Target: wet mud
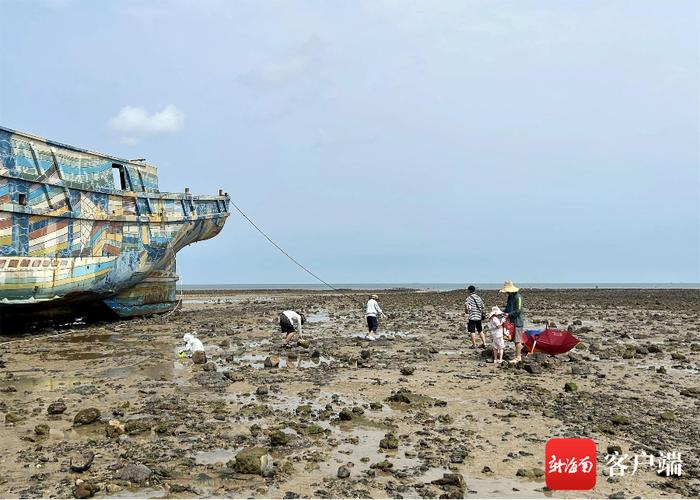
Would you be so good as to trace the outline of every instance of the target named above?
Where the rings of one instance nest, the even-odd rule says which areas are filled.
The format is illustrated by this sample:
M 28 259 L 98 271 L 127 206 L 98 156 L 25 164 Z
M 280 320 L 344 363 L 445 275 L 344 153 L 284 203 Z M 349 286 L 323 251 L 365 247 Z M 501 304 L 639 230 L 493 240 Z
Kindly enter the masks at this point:
M 79 323 L 37 331 L 32 335 L 0 336 L 0 439 L 2 443 L 0 493 L 4 497 L 116 497 L 170 498 L 189 497 L 467 497 L 700 497 L 700 371 L 700 298 L 698 290 L 523 290 L 527 327 L 542 327 L 546 320 L 571 330 L 583 342 L 570 353 L 554 357 L 537 354 L 516 365 L 490 363 L 488 350 L 473 350 L 466 334 L 462 310 L 465 292 L 381 292 L 380 303 L 390 317 L 381 321 L 378 341 L 364 340 L 363 293 L 349 291 L 350 298 L 333 292 L 255 291 L 188 293 L 181 310 L 169 316 L 93 324 Z M 591 437 L 597 444 L 597 485 L 591 492 L 551 492 L 544 486 L 544 444 L 551 437 Z M 682 476 L 670 477 L 642 463 L 634 474 L 610 476 L 605 455 L 615 450 L 630 457 L 682 453 Z M 284 348 L 277 323 L 279 311 L 292 308 L 308 314 L 302 344 Z M 205 345 L 207 364 L 178 356 L 184 334 L 195 332 Z M 503 296 L 487 291 L 482 295 L 487 305 L 503 305 Z M 506 359 L 513 356 L 513 344 L 506 343 Z

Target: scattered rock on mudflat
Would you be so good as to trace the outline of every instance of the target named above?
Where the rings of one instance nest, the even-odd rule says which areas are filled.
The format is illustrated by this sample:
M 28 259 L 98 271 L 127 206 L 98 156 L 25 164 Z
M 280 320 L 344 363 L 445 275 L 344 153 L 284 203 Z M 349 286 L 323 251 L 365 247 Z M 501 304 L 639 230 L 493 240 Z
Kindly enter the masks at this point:
M 117 479 L 128 481 L 133 483 L 140 484 L 148 480 L 153 474 L 150 468 L 142 464 L 128 464 L 119 470 L 116 475 Z
M 36 435 L 41 436 L 45 436 L 49 434 L 50 432 L 50 427 L 46 424 L 39 424 L 34 427 L 34 431 Z
M 20 416 L 14 413 L 9 412 L 11 413 L 6 413 L 5 418 L 5 423 L 8 424 L 12 424 L 20 422 L 24 419 Z
M 280 430 L 276 430 L 269 433 L 270 442 L 273 447 L 278 446 L 283 446 L 289 444 L 289 436 L 284 432 Z
M 260 447 L 250 447 L 242 450 L 237 454 L 234 460 L 230 461 L 227 465 L 235 470 L 236 472 L 244 474 L 250 474 L 263 475 L 263 473 L 269 470 L 272 464 L 272 459 L 267 453 L 267 449 Z
M 530 478 L 528 479 L 533 479 L 538 478 L 544 476 L 544 470 L 537 468 L 521 468 L 516 471 L 516 476 Z
M 279 366 L 280 360 L 279 356 L 275 355 L 271 356 L 268 356 L 264 361 L 264 367 L 267 368 L 276 368 Z
M 669 411 L 664 411 L 660 413 L 660 419 L 666 421 L 673 421 L 675 420 L 675 416 L 673 412 Z
M 432 484 L 440 485 L 445 493 L 439 496 L 442 498 L 463 498 L 466 491 L 466 485 L 463 477 L 461 474 L 451 473 L 444 473 L 443 477 L 432 481 Z
M 700 396 L 700 389 L 699 389 L 695 387 L 691 387 L 680 390 L 680 394 L 687 397 L 699 398 Z
M 385 459 L 385 460 L 370 465 L 370 469 L 378 469 L 383 471 L 387 471 L 393 468 L 393 463 L 392 463 Z
M 409 376 L 413 374 L 415 371 L 415 367 L 411 365 L 405 365 L 407 366 L 403 366 L 400 370 L 400 373 L 405 376 Z
M 230 381 L 233 382 L 239 382 L 244 380 L 245 378 L 244 376 L 235 372 L 226 370 L 228 371 L 223 372 L 224 377 Z
M 341 479 L 344 479 L 349 477 L 351 473 L 349 468 L 348 467 L 343 465 L 338 468 L 337 473 L 337 477 Z
M 125 426 L 119 420 L 113 419 L 108 421 L 108 425 L 106 428 L 106 433 L 107 437 L 112 438 L 124 433 L 125 431 Z
M 256 395 L 260 395 L 261 396 L 267 395 L 269 393 L 269 389 L 268 386 L 258 386 L 256 390 Z
M 631 424 L 631 420 L 628 416 L 617 414 L 612 416 L 612 423 L 616 425 L 622 425 L 626 426 Z
M 86 425 L 90 424 L 94 422 L 100 417 L 101 413 L 99 409 L 95 408 L 87 408 L 79 411 L 75 416 L 73 420 L 74 426 Z
M 47 413 L 50 415 L 57 415 L 61 414 L 65 412 L 67 408 L 66 404 L 62 401 L 58 401 L 51 403 L 47 408 Z
M 140 418 L 127 421 L 124 425 L 123 428 L 126 433 L 132 435 L 150 431 L 153 425 L 153 420 L 146 418 Z
M 345 421 L 349 421 L 353 419 L 353 413 L 350 409 L 346 408 L 343 408 L 339 413 L 338 415 L 340 419 L 341 420 Z
M 312 410 L 310 405 L 300 405 L 295 409 L 295 413 L 298 415 L 308 415 L 310 414 Z
M 304 435 L 316 435 L 323 434 L 325 429 L 317 424 L 311 424 L 305 427 L 304 427 L 302 431 Z
M 80 499 L 89 498 L 93 497 L 98 490 L 96 485 L 90 481 L 82 481 L 73 488 L 72 493 L 74 497 Z
M 387 433 L 384 438 L 380 440 L 379 447 L 383 449 L 398 449 L 398 440 L 395 435 L 391 433 Z
M 567 392 L 576 392 L 578 388 L 577 389 L 577 384 L 573 382 L 566 382 L 564 385 L 564 391 Z
M 529 362 L 527 362 L 522 365 L 523 369 L 527 372 L 531 374 L 538 374 L 542 373 L 543 370 L 540 364 Z
M 207 357 L 204 351 L 195 351 L 193 354 L 191 359 L 194 364 L 205 364 L 207 361 Z
M 461 474 L 451 473 L 444 473 L 442 478 L 431 481 L 432 484 L 443 485 L 452 485 L 459 486 L 464 485 L 464 479 Z
M 95 455 L 92 451 L 88 451 L 72 455 L 69 459 L 69 467 L 72 472 L 81 473 L 87 471 L 91 466 L 93 462 Z
M 203 366 L 203 370 L 206 371 L 216 371 L 216 364 L 212 361 L 207 361 Z

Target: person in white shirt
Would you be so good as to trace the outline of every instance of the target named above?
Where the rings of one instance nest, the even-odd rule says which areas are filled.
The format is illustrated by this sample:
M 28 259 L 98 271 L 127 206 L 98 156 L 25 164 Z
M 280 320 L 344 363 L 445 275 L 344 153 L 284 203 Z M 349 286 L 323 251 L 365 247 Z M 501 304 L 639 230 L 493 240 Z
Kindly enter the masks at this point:
M 279 317 L 281 331 L 285 335 L 284 344 L 289 345 L 294 337 L 296 332 L 298 331 L 298 337 L 301 338 L 302 332 L 302 325 L 305 323 L 306 319 L 303 313 L 298 313 L 292 310 L 286 310 L 281 313 Z M 295 328 L 295 321 L 297 326 Z
M 495 365 L 503 362 L 503 354 L 505 345 L 504 340 L 504 327 L 505 319 L 503 318 L 504 314 L 498 306 L 493 306 L 489 315 L 489 329 L 492 340 L 493 357 Z
M 367 303 L 366 312 L 366 317 L 368 329 L 368 333 L 365 339 L 373 341 L 377 339 L 375 336 L 378 325 L 378 315 L 385 316 L 377 301 L 379 297 L 373 293 Z
M 183 335 L 183 340 L 185 344 L 184 348 L 180 351 L 180 355 L 184 357 L 184 356 L 191 357 L 194 352 L 199 351 L 204 351 L 204 348 L 202 342 L 192 334 L 188 334 Z

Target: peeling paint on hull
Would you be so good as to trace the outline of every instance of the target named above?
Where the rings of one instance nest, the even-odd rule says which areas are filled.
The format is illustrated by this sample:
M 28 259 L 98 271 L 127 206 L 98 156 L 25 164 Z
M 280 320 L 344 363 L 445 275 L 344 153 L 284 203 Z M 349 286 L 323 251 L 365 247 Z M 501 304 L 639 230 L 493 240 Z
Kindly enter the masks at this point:
M 64 311 L 68 306 L 100 302 L 120 316 L 132 316 L 170 311 L 176 304 L 175 287 L 177 280 L 175 256 L 180 249 L 194 242 L 212 238 L 220 232 L 229 214 L 229 196 L 220 191 L 218 196 L 194 196 L 187 193 L 162 193 L 158 191 L 157 168 L 142 161 L 130 161 L 61 144 L 23 133 L 0 127 L 0 316 L 40 311 L 51 317 L 51 310 Z

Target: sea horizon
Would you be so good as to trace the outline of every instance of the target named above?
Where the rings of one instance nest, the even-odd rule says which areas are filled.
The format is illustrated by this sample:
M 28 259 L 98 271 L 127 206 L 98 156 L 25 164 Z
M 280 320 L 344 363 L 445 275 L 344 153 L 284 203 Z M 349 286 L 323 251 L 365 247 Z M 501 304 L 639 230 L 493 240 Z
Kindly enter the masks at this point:
M 518 283 L 519 288 L 530 289 L 645 289 L 700 289 L 700 283 L 663 282 L 653 283 L 619 283 L 593 282 L 529 283 Z M 413 283 L 330 283 L 335 289 L 364 290 L 413 289 L 431 291 L 445 291 L 466 289 L 469 284 L 461 283 L 424 283 L 417 282 Z M 252 290 L 269 289 L 282 290 L 287 289 L 310 290 L 325 290 L 330 288 L 326 285 L 313 283 L 243 283 L 241 284 L 183 284 L 179 287 L 185 290 Z M 477 283 L 471 283 L 480 290 L 496 290 L 502 287 L 502 283 Z

